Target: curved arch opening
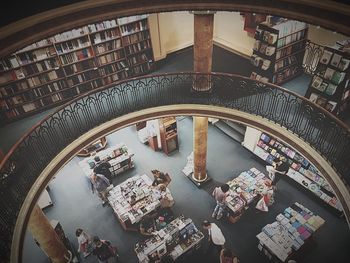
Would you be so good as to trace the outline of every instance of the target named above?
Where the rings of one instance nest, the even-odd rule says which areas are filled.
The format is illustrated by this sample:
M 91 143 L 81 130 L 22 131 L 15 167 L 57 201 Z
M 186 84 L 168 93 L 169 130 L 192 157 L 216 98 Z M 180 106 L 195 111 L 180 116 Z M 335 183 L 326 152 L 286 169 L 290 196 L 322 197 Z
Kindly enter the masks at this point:
M 184 105 L 165 106 L 147 109 L 128 114 L 103 124 L 86 133 L 69 145 L 49 164 L 33 186 L 22 208 L 16 224 L 12 249 L 12 262 L 20 262 L 25 231 L 31 209 L 37 201 L 40 194 L 54 175 L 66 164 L 84 147 L 102 136 L 113 133 L 115 131 L 144 120 L 148 120 L 161 117 L 182 115 L 187 116 L 205 116 L 231 120 L 257 129 L 268 133 L 278 138 L 302 154 L 317 167 L 334 190 L 343 207 L 345 215 L 349 223 L 350 194 L 348 190 L 336 173 L 327 162 L 325 162 L 319 154 L 308 145 L 289 132 L 283 129 L 279 126 L 259 117 L 244 113 L 235 110 L 212 106 L 204 105 Z

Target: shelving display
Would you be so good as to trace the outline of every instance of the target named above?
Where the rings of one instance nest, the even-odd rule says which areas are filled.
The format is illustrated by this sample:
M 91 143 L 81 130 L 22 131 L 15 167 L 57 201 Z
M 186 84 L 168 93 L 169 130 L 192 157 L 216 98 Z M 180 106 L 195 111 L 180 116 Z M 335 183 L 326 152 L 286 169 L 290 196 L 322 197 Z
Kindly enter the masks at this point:
M 134 225 L 139 222 L 145 216 L 156 210 L 160 205 L 160 192 L 156 188 L 152 187 L 152 181 L 147 175 L 143 174 L 144 175 L 136 175 L 128 179 L 122 183 L 114 187 L 109 193 L 108 200 L 116 215 L 123 228 L 127 230 L 135 229 Z
M 349 107 L 350 79 L 350 54 L 341 50 L 341 46 L 336 46 L 332 47 L 324 47 L 323 53 L 320 59 L 313 77 L 310 83 L 307 91 L 305 97 L 310 99 L 313 102 L 324 108 L 332 113 L 341 117 Z
M 276 216 L 276 221 L 263 227 L 261 232 L 256 236 L 259 241 L 258 247 L 268 258 L 274 262 L 286 262 L 294 257 L 297 252 L 310 240 L 315 232 L 325 223 L 324 219 L 317 215 L 301 204 L 296 202 L 281 213 Z
M 163 118 L 159 119 L 159 127 L 161 142 L 162 150 L 168 155 L 175 150 L 179 148 L 178 142 L 177 131 L 177 125 L 176 118 L 174 117 L 166 117 L 168 118 Z
M 97 150 L 103 148 L 107 145 L 105 140 L 98 140 L 83 150 L 80 154 L 86 155 L 93 151 L 97 153 L 93 156 L 87 157 L 80 161 L 79 165 L 82 169 L 84 173 L 89 178 L 93 172 L 94 163 L 94 157 L 97 156 L 99 157 L 101 161 L 108 161 L 111 166 L 110 170 L 114 176 L 134 167 L 134 163 L 133 159 L 134 153 L 123 143 L 116 145 L 110 147 L 99 151 Z
M 256 30 L 255 39 L 251 61 L 254 67 L 251 74 L 250 78 L 266 82 L 280 84 L 293 78 L 300 74 L 302 71 L 302 63 L 305 51 L 307 32 L 307 24 L 297 21 L 280 18 L 274 22 L 268 21 L 259 24 Z
M 336 197 L 332 189 L 317 169 L 303 156 L 282 142 L 265 133 L 262 133 L 253 152 L 259 157 L 270 164 L 283 155 L 287 160 L 289 167 L 287 174 L 287 176 L 312 193 L 335 210 L 338 214 L 342 214 L 342 207 L 339 201 Z
M 205 235 L 200 231 L 198 229 L 190 218 L 186 218 L 183 216 L 179 216 L 172 221 L 163 228 L 155 232 L 152 238 L 146 240 L 135 245 L 135 253 L 136 253 L 140 263 L 159 262 L 167 257 L 169 257 L 173 262 L 182 255 L 192 249 L 197 249 L 201 246 L 201 242 Z
M 0 120 L 8 122 L 63 103 L 87 91 L 107 85 L 120 80 L 146 73 L 152 70 L 154 59 L 147 15 L 141 15 L 132 17 L 120 18 L 103 21 L 66 31 L 32 44 L 0 60 Z

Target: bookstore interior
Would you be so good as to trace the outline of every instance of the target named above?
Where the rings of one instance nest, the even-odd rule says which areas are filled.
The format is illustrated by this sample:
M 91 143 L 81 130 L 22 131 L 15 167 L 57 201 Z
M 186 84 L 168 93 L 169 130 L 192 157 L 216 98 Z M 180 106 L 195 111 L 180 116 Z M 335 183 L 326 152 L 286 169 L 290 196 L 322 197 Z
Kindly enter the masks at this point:
M 125 257 L 125 262 L 189 262 L 185 259 L 204 251 L 207 232 L 202 229 L 201 222 L 207 218 L 222 227 L 224 236 L 229 239 L 231 229 L 240 224 L 250 215 L 264 223 L 254 235 L 254 240 L 245 240 L 240 237 L 242 243 L 247 242 L 254 243 L 262 262 L 287 262 L 294 259 L 300 259 L 313 251 L 311 244 L 317 243 L 318 237 L 330 224 L 324 215 L 314 211 L 315 203 L 337 219 L 345 222 L 341 205 L 332 188 L 313 164 L 289 145 L 271 135 L 249 127 L 244 127 L 243 139 L 240 143 L 232 139 L 232 144 L 237 144 L 252 155 L 256 164 L 230 175 L 227 181 L 217 180 L 229 186 L 225 208 L 225 216 L 219 221 L 212 219 L 210 210 L 206 218 L 190 218 L 176 198 L 182 194 L 181 184 L 188 184 L 194 187 L 192 191 L 200 191 L 191 180 L 181 181 L 178 177 L 189 178 L 193 172 L 193 152 L 181 152 L 192 142 L 181 129 L 183 121 L 192 117 L 176 116 L 140 122 L 130 127 L 127 136 L 104 136 L 82 149 L 72 161 L 74 165 L 68 164 L 62 170 L 70 169 L 89 184 L 91 175 L 95 172 L 96 156 L 103 163 L 107 163 L 112 177 L 107 196 L 108 207 L 102 207 L 100 199 L 89 197 L 80 206 L 89 204 L 91 213 L 105 211 L 107 225 L 113 217 L 122 230 L 114 237 L 112 228 L 104 232 L 110 239 L 129 239 L 134 242 L 133 255 L 124 255 L 122 240 L 117 245 L 120 254 Z M 60 33 L 32 44 L 0 60 L 0 120 L 4 123 L 9 123 L 57 106 L 94 89 L 107 86 L 124 79 L 150 73 L 156 68 L 155 48 L 152 32 L 151 14 L 113 19 L 91 24 Z M 266 20 L 256 25 L 250 56 L 251 70 L 250 79 L 281 85 L 303 74 L 303 64 L 307 51 L 308 35 L 311 27 L 303 22 L 267 16 Z M 324 46 L 304 96 L 337 116 L 342 117 L 349 113 L 350 75 L 350 41 L 342 39 Z M 41 208 L 57 220 L 52 222 L 68 249 L 72 251 L 78 261 L 92 262 L 93 255 L 82 256 L 72 231 L 72 227 L 65 227 L 65 222 L 59 218 L 60 214 L 54 212 L 65 192 L 63 185 L 59 197 L 55 191 L 60 171 L 40 196 L 38 203 Z M 289 169 L 282 180 L 314 202 L 311 207 L 296 200 L 285 207 L 278 206 L 280 189 L 274 185 L 264 166 L 273 164 L 282 156 Z M 156 184 L 153 171 L 163 162 L 170 167 L 181 158 L 182 167 L 177 167 L 178 173 L 169 175 L 173 182 L 167 184 L 164 190 Z M 210 193 L 205 197 L 195 193 L 197 203 L 207 198 L 209 204 L 214 204 L 215 200 Z M 98 228 L 84 223 L 83 219 L 79 224 L 95 235 Z M 135 234 L 147 220 L 151 222 L 145 231 L 149 234 Z M 223 120 L 210 119 L 212 126 Z M 237 250 L 238 258 L 245 259 Z M 162 162 L 156 159 L 161 154 Z M 157 171 L 163 175 L 167 171 Z M 271 214 L 266 222 L 266 214 Z

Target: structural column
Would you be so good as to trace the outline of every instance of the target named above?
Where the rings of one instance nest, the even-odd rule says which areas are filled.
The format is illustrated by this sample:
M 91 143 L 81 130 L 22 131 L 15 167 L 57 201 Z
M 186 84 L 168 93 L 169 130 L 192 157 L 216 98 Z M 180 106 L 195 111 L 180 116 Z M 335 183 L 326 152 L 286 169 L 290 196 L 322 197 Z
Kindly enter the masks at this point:
M 194 12 L 194 71 L 201 73 L 211 73 L 212 63 L 213 41 L 213 31 L 214 13 L 200 12 Z M 194 157 L 194 171 L 192 176 L 193 180 L 199 183 L 207 180 L 206 166 L 207 154 L 207 144 L 208 122 L 208 117 L 194 117 L 194 143 L 193 147 Z M 210 75 L 195 76 L 193 87 L 193 90 L 199 93 L 202 92 L 207 92 L 211 90 Z
M 28 227 L 30 231 L 35 239 L 39 244 L 41 248 L 47 255 L 51 259 L 53 263 L 66 263 L 70 262 L 70 253 L 64 245 L 60 239 L 51 225 L 48 219 L 44 214 L 39 206 L 36 204 L 29 219 Z

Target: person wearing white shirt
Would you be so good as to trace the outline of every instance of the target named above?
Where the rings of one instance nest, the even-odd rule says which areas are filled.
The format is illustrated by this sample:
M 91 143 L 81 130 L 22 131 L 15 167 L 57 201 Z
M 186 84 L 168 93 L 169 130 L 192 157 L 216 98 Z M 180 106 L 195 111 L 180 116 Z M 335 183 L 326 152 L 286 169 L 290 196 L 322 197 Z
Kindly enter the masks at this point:
M 220 228 L 214 223 L 210 223 L 210 222 L 206 220 L 202 222 L 202 227 L 208 231 L 209 246 L 208 251 L 212 249 L 212 247 L 215 247 L 217 250 L 219 254 L 225 243 L 225 238 Z

